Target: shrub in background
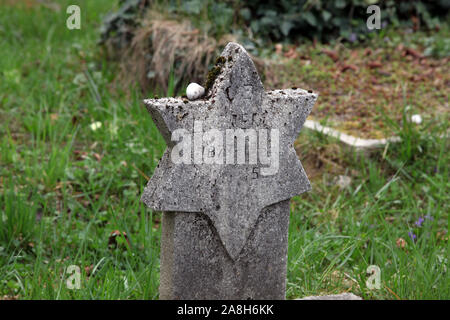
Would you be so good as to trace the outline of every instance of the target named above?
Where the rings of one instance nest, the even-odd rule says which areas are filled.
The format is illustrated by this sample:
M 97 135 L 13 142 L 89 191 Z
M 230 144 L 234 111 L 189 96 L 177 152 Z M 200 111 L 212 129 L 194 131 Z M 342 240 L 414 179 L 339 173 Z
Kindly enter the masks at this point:
M 337 37 L 341 37 L 353 42 L 362 39 L 371 31 L 367 29 L 366 23 L 368 16 L 367 11 L 368 5 L 377 4 L 381 9 L 381 15 L 382 25 L 391 24 L 395 26 L 403 26 L 417 29 L 422 27 L 430 29 L 439 27 L 440 22 L 448 13 L 450 6 L 450 1 L 402 0 L 398 1 L 390 0 L 381 1 L 367 0 L 337 0 L 333 1 L 317 0 L 270 0 L 263 3 L 257 0 L 247 0 L 242 2 L 241 15 L 254 34 L 277 41 L 281 41 L 285 39 L 294 40 L 300 40 L 304 38 L 315 38 L 322 41 L 328 41 Z
M 120 9 L 106 17 L 101 32 L 101 43 L 108 49 L 109 55 L 122 61 L 123 78 L 138 81 L 144 89 L 155 85 L 167 93 L 170 70 L 175 70 L 172 78 L 176 91 L 185 80 L 198 81 L 203 78 L 215 55 L 219 53 L 226 41 L 234 38 L 239 40 L 252 53 L 258 52 L 258 48 L 265 48 L 268 42 L 300 42 L 307 38 L 327 42 L 333 39 L 343 39 L 351 42 L 364 41 L 371 31 L 366 28 L 368 5 L 376 4 L 380 6 L 382 27 L 390 26 L 414 29 L 437 29 L 449 14 L 450 2 L 445 0 L 385 0 L 381 1 L 367 0 L 270 0 L 262 2 L 258 0 L 239 1 L 235 0 L 173 0 L 169 1 L 153 0 L 119 0 Z M 445 49 L 448 43 L 438 44 Z

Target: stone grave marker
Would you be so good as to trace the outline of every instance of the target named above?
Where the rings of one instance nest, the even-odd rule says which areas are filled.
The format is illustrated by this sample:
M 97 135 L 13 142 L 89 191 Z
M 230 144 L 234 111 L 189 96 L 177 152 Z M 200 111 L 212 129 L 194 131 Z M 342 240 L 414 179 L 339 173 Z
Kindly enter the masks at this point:
M 142 196 L 142 201 L 151 209 L 163 212 L 161 246 L 160 299 L 285 299 L 290 198 L 309 190 L 310 184 L 296 153 L 293 145 L 317 97 L 315 93 L 295 88 L 284 90 L 265 91 L 252 60 L 243 47 L 235 43 L 229 43 L 217 60 L 216 65 L 209 74 L 205 96 L 195 101 L 179 98 L 148 99 L 144 101 L 156 125 L 167 143 L 167 148 Z

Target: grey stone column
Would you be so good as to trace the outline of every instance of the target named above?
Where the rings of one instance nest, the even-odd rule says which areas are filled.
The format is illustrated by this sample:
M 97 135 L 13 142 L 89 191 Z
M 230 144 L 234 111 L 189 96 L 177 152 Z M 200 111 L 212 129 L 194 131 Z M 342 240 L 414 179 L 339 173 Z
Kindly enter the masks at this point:
M 289 215 L 289 199 L 263 209 L 242 251 L 235 261 L 229 256 L 222 243 L 213 224 L 207 216 L 201 213 L 179 212 L 163 212 L 161 244 L 160 299 L 213 299 L 217 300 L 228 299 L 285 299 L 288 237 Z

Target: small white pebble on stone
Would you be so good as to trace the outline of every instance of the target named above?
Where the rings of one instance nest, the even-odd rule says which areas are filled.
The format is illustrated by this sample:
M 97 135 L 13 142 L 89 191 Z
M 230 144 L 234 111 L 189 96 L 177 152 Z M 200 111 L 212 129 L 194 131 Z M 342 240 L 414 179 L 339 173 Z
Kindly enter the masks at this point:
M 190 83 L 187 88 L 186 91 L 187 98 L 190 100 L 195 100 L 203 96 L 205 92 L 205 90 L 203 87 L 196 83 Z
M 411 122 L 415 123 L 416 124 L 421 124 L 422 122 L 422 118 L 420 114 L 415 114 L 411 116 Z

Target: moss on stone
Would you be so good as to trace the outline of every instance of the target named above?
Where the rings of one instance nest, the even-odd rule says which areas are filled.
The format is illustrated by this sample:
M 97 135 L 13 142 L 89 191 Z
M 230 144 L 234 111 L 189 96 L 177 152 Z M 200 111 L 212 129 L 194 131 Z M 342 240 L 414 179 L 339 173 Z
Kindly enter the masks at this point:
M 218 65 L 225 64 L 226 60 L 225 57 L 221 56 L 219 56 L 216 60 L 216 65 Z
M 215 65 L 208 73 L 205 85 L 206 91 L 208 91 L 212 86 L 215 80 L 220 73 L 221 71 L 221 66 Z
M 227 59 L 223 56 L 219 56 L 216 60 L 215 66 L 209 71 L 207 75 L 206 80 L 204 87 L 205 87 L 206 91 L 209 91 L 214 83 L 215 80 L 220 73 L 224 64 L 226 63 Z M 227 61 L 230 61 L 231 56 L 229 56 Z

